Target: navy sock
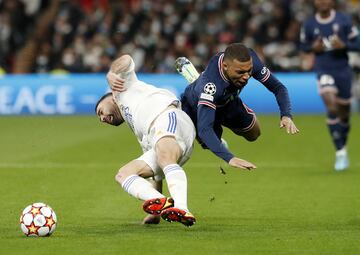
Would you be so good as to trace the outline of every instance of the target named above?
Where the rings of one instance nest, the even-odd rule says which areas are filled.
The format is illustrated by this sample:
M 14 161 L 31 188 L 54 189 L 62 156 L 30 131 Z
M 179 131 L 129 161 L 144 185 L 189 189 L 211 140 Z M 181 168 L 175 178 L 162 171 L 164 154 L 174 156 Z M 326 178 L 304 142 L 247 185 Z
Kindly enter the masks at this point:
M 340 125 L 343 139 L 343 142 L 344 146 L 346 145 L 348 136 L 350 129 L 350 125 L 349 121 L 344 122 L 340 121 L 339 124 Z
M 336 150 L 339 150 L 343 148 L 344 146 L 344 142 L 342 130 L 343 130 L 340 124 L 340 120 L 335 116 L 329 114 L 328 116 L 327 123 L 331 137 L 336 148 Z

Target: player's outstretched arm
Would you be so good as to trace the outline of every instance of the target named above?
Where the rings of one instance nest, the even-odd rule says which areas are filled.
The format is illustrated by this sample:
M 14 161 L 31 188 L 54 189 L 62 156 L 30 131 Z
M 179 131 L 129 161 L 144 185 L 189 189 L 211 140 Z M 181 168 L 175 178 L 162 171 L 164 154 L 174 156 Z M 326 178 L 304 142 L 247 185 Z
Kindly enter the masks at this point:
M 125 83 L 125 79 L 120 78 L 116 73 L 114 73 L 110 70 L 107 74 L 106 76 L 108 83 L 110 87 L 113 92 L 121 92 L 126 91 Z
M 235 157 L 234 157 L 229 161 L 229 165 L 233 167 L 244 169 L 250 170 L 258 168 L 254 165 L 254 164 L 248 161 Z
M 284 116 L 283 116 L 280 121 L 280 128 L 285 128 L 287 133 L 290 134 L 295 134 L 299 132 L 299 130 L 296 126 L 295 124 L 290 117 Z

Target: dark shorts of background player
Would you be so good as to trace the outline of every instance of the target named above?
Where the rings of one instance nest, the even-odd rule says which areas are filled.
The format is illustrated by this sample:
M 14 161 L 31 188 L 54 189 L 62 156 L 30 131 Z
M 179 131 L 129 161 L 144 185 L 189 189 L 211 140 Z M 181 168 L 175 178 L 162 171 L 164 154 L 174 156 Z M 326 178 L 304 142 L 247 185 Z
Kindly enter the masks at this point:
M 222 125 L 226 127 L 233 131 L 238 130 L 245 132 L 249 131 L 255 125 L 256 121 L 256 116 L 252 109 L 246 106 L 238 96 L 236 98 L 227 103 L 226 105 L 221 107 L 217 107 L 215 121 L 214 126 L 214 130 L 218 138 L 221 139 L 223 131 Z M 198 141 L 203 148 L 207 148 L 206 147 L 199 137 L 196 137 Z
M 329 84 L 319 84 L 320 92 L 321 94 L 321 90 L 328 86 L 333 86 L 336 88 L 337 92 L 337 97 L 342 99 L 346 99 L 347 100 L 351 98 L 352 75 L 351 67 L 347 67 L 339 70 L 323 71 L 318 71 L 317 74 L 317 78 L 319 82 L 321 76 L 324 75 L 329 75 L 333 78 L 335 82 L 333 85 Z

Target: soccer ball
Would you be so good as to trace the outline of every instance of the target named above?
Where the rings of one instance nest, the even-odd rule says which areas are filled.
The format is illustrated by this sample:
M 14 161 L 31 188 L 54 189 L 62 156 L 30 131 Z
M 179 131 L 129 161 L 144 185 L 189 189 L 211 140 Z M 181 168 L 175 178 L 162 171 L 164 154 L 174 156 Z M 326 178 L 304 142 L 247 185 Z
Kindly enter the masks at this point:
M 32 236 L 39 237 L 50 236 L 55 230 L 57 223 L 57 218 L 55 213 L 52 208 L 47 205 L 43 203 L 33 203 L 25 208 L 22 213 L 20 217 L 20 226 L 23 233 L 27 236 Z

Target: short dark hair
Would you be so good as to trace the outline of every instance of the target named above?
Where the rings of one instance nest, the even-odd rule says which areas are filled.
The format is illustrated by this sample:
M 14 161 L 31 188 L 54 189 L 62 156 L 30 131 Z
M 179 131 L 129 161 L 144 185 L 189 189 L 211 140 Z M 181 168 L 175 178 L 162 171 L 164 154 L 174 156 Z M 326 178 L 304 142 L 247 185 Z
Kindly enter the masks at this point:
M 241 62 L 245 62 L 250 60 L 251 58 L 249 50 L 244 44 L 238 43 L 232 43 L 234 44 L 230 44 L 226 49 L 224 55 L 224 59 L 233 60 L 235 59 Z
M 95 113 L 97 113 L 97 108 L 100 102 L 102 101 L 109 96 L 112 95 L 112 92 L 109 92 L 105 94 L 97 101 L 95 108 Z

